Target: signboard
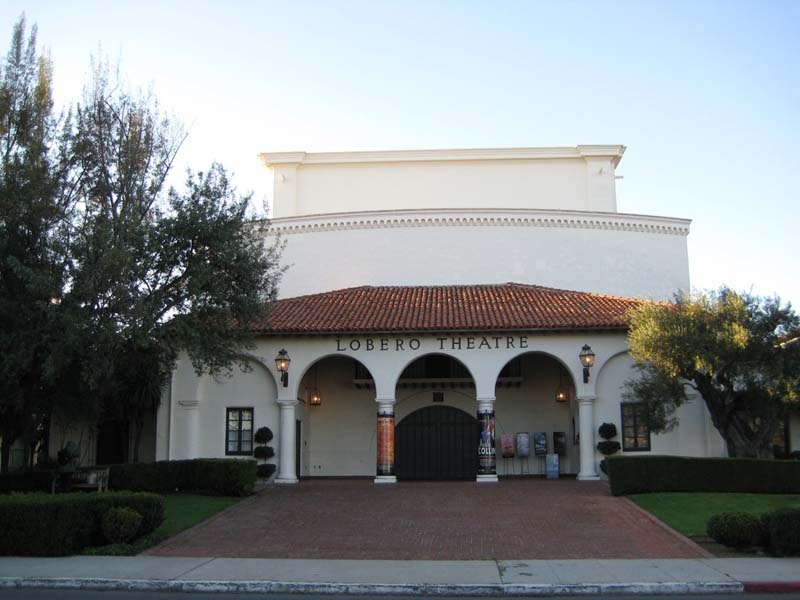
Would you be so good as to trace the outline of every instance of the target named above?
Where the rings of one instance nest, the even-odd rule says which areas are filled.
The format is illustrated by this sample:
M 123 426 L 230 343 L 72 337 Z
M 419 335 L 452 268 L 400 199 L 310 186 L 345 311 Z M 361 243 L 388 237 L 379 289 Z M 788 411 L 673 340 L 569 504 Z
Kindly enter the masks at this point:
M 547 479 L 558 479 L 560 471 L 560 463 L 558 454 L 548 454 L 546 458 L 546 469 Z
M 561 456 L 566 456 L 566 432 L 553 432 L 553 449 L 555 453 Z
M 495 414 L 492 410 L 491 412 L 479 413 L 478 417 L 480 436 L 478 447 L 478 454 L 479 458 L 478 475 L 495 475 L 496 471 L 495 429 Z
M 530 453 L 530 438 L 528 432 L 518 432 L 516 435 L 516 445 L 517 455 L 521 458 L 525 458 L 529 457 Z
M 545 456 L 547 453 L 548 445 L 547 440 L 547 436 L 546 432 L 534 432 L 534 454 L 537 456 Z
M 501 442 L 501 454 L 503 458 L 512 458 L 515 456 L 514 441 L 514 436 L 511 434 L 501 434 L 500 438 Z

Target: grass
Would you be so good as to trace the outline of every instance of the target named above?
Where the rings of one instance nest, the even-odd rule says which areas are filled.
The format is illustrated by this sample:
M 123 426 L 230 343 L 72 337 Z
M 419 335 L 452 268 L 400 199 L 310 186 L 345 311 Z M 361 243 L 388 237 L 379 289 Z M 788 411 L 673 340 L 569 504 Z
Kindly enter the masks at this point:
M 131 556 L 139 553 L 207 519 L 228 507 L 242 500 L 242 497 L 223 497 L 183 494 L 165 495 L 165 511 L 163 523 L 152 533 L 136 540 L 129 544 L 115 544 L 85 549 L 82 553 L 88 555 L 106 555 Z
M 688 536 L 706 536 L 706 521 L 714 514 L 727 511 L 738 511 L 762 514 L 780 508 L 800 508 L 800 495 L 792 494 L 711 493 L 675 493 L 657 493 L 633 495 L 629 496 L 636 503 L 678 531 Z

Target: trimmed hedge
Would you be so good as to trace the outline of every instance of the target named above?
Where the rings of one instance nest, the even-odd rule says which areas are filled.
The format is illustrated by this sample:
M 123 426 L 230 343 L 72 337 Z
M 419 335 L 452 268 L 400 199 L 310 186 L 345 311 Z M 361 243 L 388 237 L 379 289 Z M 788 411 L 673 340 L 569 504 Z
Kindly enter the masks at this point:
M 122 464 L 110 466 L 109 488 L 113 490 L 147 491 L 161 493 L 188 492 L 211 495 L 234 496 L 244 496 L 253 493 L 256 477 L 256 461 L 249 459 L 193 459 L 189 460 L 159 461 L 150 463 Z
M 610 456 L 606 462 L 612 495 L 621 495 L 660 492 L 732 492 L 755 493 L 800 493 L 800 462 L 784 460 L 740 458 L 703 458 L 664 456 L 623 456 Z
M 788 509 L 780 509 L 769 513 L 766 520 L 769 528 L 769 532 L 770 548 L 779 555 L 800 555 L 800 509 Z
M 54 475 L 51 471 L 20 471 L 0 474 L 0 493 L 17 492 L 47 492 L 51 491 Z
M 131 508 L 143 516 L 137 536 L 145 535 L 153 531 L 162 523 L 164 516 L 164 498 L 154 494 L 125 492 L 109 492 L 105 493 L 29 494 L 17 494 L 0 497 L 0 555 L 39 556 L 60 556 L 73 554 L 88 546 L 100 545 L 105 542 L 102 532 L 102 519 L 110 509 L 118 507 Z
M 764 523 L 758 516 L 745 512 L 724 512 L 713 515 L 707 522 L 707 535 L 722 545 L 737 548 L 748 548 L 762 543 L 765 537 L 764 532 Z

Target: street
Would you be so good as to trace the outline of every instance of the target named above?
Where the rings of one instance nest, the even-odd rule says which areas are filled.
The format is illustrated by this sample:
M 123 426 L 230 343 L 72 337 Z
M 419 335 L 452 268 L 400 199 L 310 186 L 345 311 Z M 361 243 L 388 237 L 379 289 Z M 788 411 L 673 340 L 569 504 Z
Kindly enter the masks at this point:
M 59 600 L 227 600 L 235 599 L 244 600 L 362 600 L 368 596 L 273 594 L 275 595 L 247 594 L 185 593 L 68 590 L 28 589 L 0 589 L 0 600 L 44 600 L 58 597 Z M 672 596 L 684 600 L 698 600 L 702 599 L 723 600 L 744 600 L 745 596 L 741 594 L 724 595 L 714 594 L 685 596 L 681 595 Z M 746 594 L 746 600 L 800 600 L 800 593 L 793 594 Z M 621 596 L 602 596 L 602 598 L 618 598 L 626 600 L 651 600 L 655 596 L 641 595 L 625 595 Z M 382 596 L 386 600 L 403 600 L 410 597 L 443 598 L 442 596 Z M 560 600 L 586 600 L 592 596 L 559 596 Z M 447 597 L 448 600 L 474 600 L 476 596 Z M 512 596 L 516 599 L 541 598 L 540 596 Z

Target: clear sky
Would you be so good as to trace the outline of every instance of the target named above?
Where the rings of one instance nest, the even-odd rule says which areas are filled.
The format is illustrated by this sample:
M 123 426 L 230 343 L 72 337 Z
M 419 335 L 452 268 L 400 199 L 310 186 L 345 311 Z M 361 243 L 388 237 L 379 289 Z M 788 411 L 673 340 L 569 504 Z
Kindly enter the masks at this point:
M 615 144 L 629 147 L 618 169 L 618 201 L 621 212 L 692 218 L 689 246 L 692 286 L 713 289 L 723 283 L 761 294 L 776 294 L 800 307 L 798 200 L 800 196 L 800 1 L 541 2 L 283 1 L 68 1 L 5 0 L 0 6 L 0 38 L 7 46 L 13 24 L 22 12 L 39 26 L 40 45 L 49 49 L 54 63 L 57 102 L 77 99 L 89 68 L 90 55 L 101 53 L 120 63 L 123 76 L 133 86 L 151 86 L 163 105 L 181 118 L 190 130 L 179 165 L 202 169 L 215 159 L 233 171 L 240 190 L 253 190 L 256 203 L 270 200 L 271 178 L 256 156 L 261 151 L 305 150 L 312 151 Z

